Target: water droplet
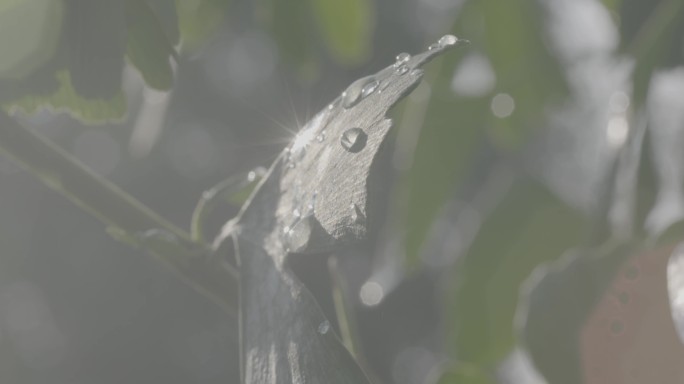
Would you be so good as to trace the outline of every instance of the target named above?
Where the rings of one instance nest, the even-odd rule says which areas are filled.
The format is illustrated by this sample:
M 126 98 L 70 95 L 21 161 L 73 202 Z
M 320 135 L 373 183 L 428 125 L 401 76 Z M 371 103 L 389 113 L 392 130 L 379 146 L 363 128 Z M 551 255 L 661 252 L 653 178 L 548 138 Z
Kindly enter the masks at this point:
M 416 76 L 420 74 L 421 73 L 421 69 L 416 68 L 416 69 L 411 70 L 410 75 L 412 76 Z
M 308 214 L 311 214 L 315 213 L 315 205 L 318 192 L 318 191 L 315 190 L 312 195 L 311 199 L 307 207 L 308 209 Z
M 286 247 L 289 252 L 300 252 L 307 244 L 311 236 L 312 228 L 312 215 L 302 217 L 293 224 L 285 233 L 285 243 Z
M 294 217 L 298 219 L 299 218 L 301 217 L 301 213 L 299 209 L 295 208 L 292 213 Z
M 353 203 L 352 202 L 351 207 L 352 212 L 351 217 L 354 222 L 362 222 L 365 220 L 365 216 L 358 205 Z
M 368 76 L 357 80 L 350 85 L 341 95 L 343 108 L 348 109 L 356 105 L 365 97 L 374 92 L 378 85 L 378 81 L 372 76 Z
M 396 68 L 395 72 L 399 75 L 403 75 L 409 71 L 409 67 L 407 65 L 403 64 Z
M 327 132 L 323 131 L 316 136 L 316 141 L 320 143 L 324 141 L 326 137 L 326 133 Z
M 449 34 L 442 36 L 438 41 L 439 46 L 442 47 L 450 46 L 455 44 L 458 40 L 456 36 Z
M 324 335 L 328 333 L 330 329 L 330 324 L 328 320 L 325 320 L 319 324 L 318 331 L 319 334 Z
M 368 96 L 374 92 L 378 87 L 379 83 L 377 80 L 372 80 L 374 81 L 370 82 L 363 87 L 361 93 L 361 97 L 364 98 Z
M 436 43 L 435 43 L 428 46 L 428 50 L 431 51 L 437 49 L 441 47 L 440 44 Z
M 405 52 L 403 52 L 396 56 L 396 60 L 394 64 L 394 66 L 395 68 L 400 66 L 400 65 L 404 64 L 410 60 L 411 56 L 411 55 Z
M 391 81 L 382 81 L 379 86 L 378 91 L 379 93 L 383 91 L 389 86 L 390 82 Z
M 361 128 L 355 127 L 357 128 L 351 128 L 344 131 L 341 137 L 341 145 L 348 151 L 354 153 L 358 152 L 364 148 L 366 144 L 367 140 L 367 135 Z

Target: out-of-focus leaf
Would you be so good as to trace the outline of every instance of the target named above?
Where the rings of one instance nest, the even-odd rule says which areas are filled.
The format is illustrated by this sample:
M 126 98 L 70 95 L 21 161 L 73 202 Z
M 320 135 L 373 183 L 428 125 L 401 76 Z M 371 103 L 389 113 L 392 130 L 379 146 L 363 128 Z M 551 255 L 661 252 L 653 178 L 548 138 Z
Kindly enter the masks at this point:
M 368 57 L 371 48 L 373 24 L 373 12 L 371 0 L 349 0 L 345 1 L 329 0 L 309 0 L 318 26 L 325 40 L 327 47 L 336 61 L 346 64 L 358 64 Z
M 496 75 L 496 93 L 503 93 L 509 95 L 514 103 L 512 112 L 509 117 L 498 118 L 493 113 L 489 115 L 488 132 L 494 143 L 503 148 L 517 148 L 525 139 L 532 128 L 540 126 L 545 106 L 550 102 L 563 96 L 567 91 L 564 74 L 555 57 L 550 53 L 544 38 L 544 31 L 542 27 L 543 14 L 538 2 L 519 0 L 502 2 L 495 0 L 469 1 L 457 18 L 462 27 L 462 33 L 477 46 L 484 47 L 484 52 L 491 62 Z
M 38 0 L 30 1 L 8 0 L 0 3 L 0 80 L 14 80 L 24 78 L 50 59 L 53 55 L 60 39 L 63 16 L 63 2 L 59 0 Z
M 175 0 L 178 17 L 181 41 L 183 50 L 191 50 L 197 48 L 221 23 L 224 19 L 230 0 Z
M 152 88 L 159 90 L 168 90 L 172 87 L 174 80 L 170 60 L 173 55 L 174 50 L 159 20 L 146 2 L 138 0 L 127 0 L 125 4 L 127 31 L 127 55 L 131 63 L 139 70 L 147 85 Z
M 11 109 L 17 108 L 27 113 L 33 113 L 41 107 L 47 106 L 56 110 L 68 112 L 73 116 L 88 123 L 94 123 L 113 120 L 118 120 L 124 117 L 126 112 L 126 104 L 124 96 L 121 92 L 109 99 L 85 99 L 76 92 L 71 84 L 69 73 L 64 70 L 57 72 L 56 76 L 59 87 L 54 93 L 42 94 L 30 94 L 13 101 L 5 103 L 3 107 Z
M 77 93 L 86 98 L 110 98 L 120 93 L 124 60 L 125 42 L 126 36 L 125 31 L 124 8 L 123 2 L 107 0 L 67 0 L 66 5 L 66 21 L 65 26 L 68 67 L 71 77 L 72 84 Z
M 468 364 L 460 364 L 445 371 L 441 376 L 437 382 L 437 384 L 494 384 L 495 380 L 476 366 Z
M 316 76 L 319 63 L 319 59 L 316 54 L 315 35 L 312 31 L 311 14 L 311 9 L 306 1 L 286 2 L 275 0 L 269 0 L 261 5 L 259 13 L 259 19 L 271 33 L 278 46 L 280 56 L 297 70 L 299 77 L 304 80 L 310 80 Z
M 670 311 L 666 279 L 667 264 L 673 249 L 672 245 L 653 249 L 632 244 L 607 246 L 602 249 L 575 252 L 550 268 L 539 270 L 530 283 L 530 290 L 521 307 L 522 337 L 538 370 L 553 384 L 583 383 L 588 384 L 633 382 L 637 383 L 664 382 L 681 382 L 684 376 L 681 362 L 684 358 L 684 346 L 678 338 Z
M 423 244 L 433 221 L 453 192 L 459 181 L 465 176 L 477 146 L 485 138 L 481 129 L 487 115 L 488 103 L 482 99 L 465 99 L 456 97 L 450 87 L 450 77 L 459 57 L 444 57 L 442 69 L 431 85 L 431 95 L 414 155 L 414 160 L 408 175 L 408 204 L 406 210 L 407 230 L 405 240 L 408 261 L 411 265 L 417 261 Z
M 605 290 L 609 280 L 617 267 L 625 259 L 629 246 L 610 247 L 607 251 L 573 251 L 558 261 L 544 266 L 535 271 L 526 284 L 521 296 L 519 313 L 521 340 L 536 368 L 552 384 L 582 383 L 581 366 L 579 352 L 579 337 L 581 328 L 598 299 L 599 295 Z
M 175 46 L 180 42 L 179 20 L 175 2 L 171 0 L 145 0 L 153 11 L 164 31 L 171 46 Z
M 517 304 L 519 287 L 537 265 L 557 258 L 566 250 L 579 242 L 585 222 L 576 212 L 567 207 L 537 183 L 524 179 L 516 181 L 504 200 L 483 225 L 471 248 L 461 261 L 457 271 L 458 275 L 450 311 L 454 322 L 452 339 L 455 350 L 461 360 L 481 364 L 491 364 L 504 357 L 511 351 L 515 341 L 513 320 Z
M 634 84 L 633 96 L 639 106 L 645 99 L 651 75 L 654 70 L 665 67 L 670 67 L 684 62 L 684 2 L 677 0 L 661 0 L 655 1 L 623 0 L 621 8 L 621 20 L 622 50 L 631 54 L 637 60 L 633 74 Z

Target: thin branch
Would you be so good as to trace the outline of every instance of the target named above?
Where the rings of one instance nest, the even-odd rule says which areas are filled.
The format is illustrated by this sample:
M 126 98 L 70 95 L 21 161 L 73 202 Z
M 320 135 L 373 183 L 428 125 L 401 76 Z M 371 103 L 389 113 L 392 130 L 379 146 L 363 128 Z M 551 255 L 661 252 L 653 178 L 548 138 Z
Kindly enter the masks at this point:
M 96 174 L 65 151 L 42 136 L 22 126 L 0 109 L 0 154 L 5 155 L 36 176 L 46 185 L 61 194 L 105 224 L 110 232 L 119 233 L 128 242 L 143 246 L 158 260 L 167 266 L 188 284 L 210 298 L 231 314 L 237 314 L 238 279 L 236 271 L 219 258 L 210 256 L 205 245 L 193 242 L 187 232 L 170 223 L 112 183 Z M 171 239 L 166 246 L 150 245 L 146 239 L 139 240 L 141 235 L 151 230 L 158 230 L 167 233 Z

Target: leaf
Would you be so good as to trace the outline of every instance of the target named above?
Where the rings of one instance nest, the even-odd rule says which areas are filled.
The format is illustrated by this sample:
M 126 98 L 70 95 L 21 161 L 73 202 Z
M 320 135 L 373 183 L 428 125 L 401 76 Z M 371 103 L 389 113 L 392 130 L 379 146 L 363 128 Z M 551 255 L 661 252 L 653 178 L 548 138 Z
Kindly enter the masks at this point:
M 121 87 L 126 36 L 124 13 L 124 5 L 121 1 L 101 0 L 69 0 L 66 4 L 66 21 L 65 26 L 68 69 L 74 90 L 80 95 L 86 98 L 97 99 L 104 99 L 113 97 L 121 92 Z
M 79 119 L 87 123 L 97 123 L 107 121 L 119 120 L 125 116 L 126 112 L 126 104 L 124 96 L 121 92 L 109 99 L 85 99 L 76 92 L 71 84 L 69 73 L 66 71 L 60 71 L 55 74 L 59 86 L 55 93 L 27 95 L 13 101 L 2 104 L 6 109 L 19 109 L 29 114 L 36 112 L 40 108 L 46 106 L 58 111 L 66 112 Z
M 222 22 L 229 4 L 231 0 L 176 0 L 176 5 L 178 16 L 180 35 L 182 47 L 183 51 L 197 49 L 201 44 Z
M 63 18 L 63 2 L 58 0 L 39 0 L 29 1 L 7 0 L 0 3 L 0 80 L 15 80 L 25 78 L 49 60 L 54 54 L 59 42 Z
M 495 382 L 493 377 L 491 377 L 476 366 L 467 364 L 460 364 L 450 368 L 444 372 L 442 374 L 436 384 L 494 384 Z
M 372 3 L 368 0 L 349 0 L 344 2 L 333 0 L 309 0 L 313 11 L 313 16 L 331 54 L 337 62 L 352 65 L 360 63 L 368 57 L 371 47 L 373 23 L 373 14 Z
M 550 384 L 579 383 L 591 384 L 621 382 L 678 382 L 684 378 L 681 362 L 684 357 L 684 346 L 678 338 L 670 311 L 666 281 L 666 269 L 673 246 L 650 248 L 633 242 L 617 245 L 609 245 L 596 250 L 576 251 L 554 266 L 537 272 L 521 311 L 522 337 L 538 370 L 546 377 Z
M 644 102 L 652 73 L 657 69 L 671 67 L 680 64 L 684 61 L 684 53 L 681 48 L 684 41 L 684 3 L 678 0 L 664 0 L 644 2 L 636 0 L 623 0 L 621 11 L 622 23 L 621 21 L 622 50 L 631 54 L 637 61 L 633 72 L 634 89 L 633 93 L 637 106 Z
M 518 293 L 521 284 L 539 264 L 556 259 L 580 239 L 585 222 L 578 213 L 563 204 L 541 186 L 529 180 L 522 179 L 515 182 L 505 198 L 483 225 L 469 250 L 460 262 L 450 311 L 455 326 L 452 337 L 453 345 L 460 359 L 467 362 L 486 365 L 492 364 L 505 357 L 515 345 L 514 326 L 513 321 L 517 305 Z
M 260 22 L 265 25 L 265 29 L 269 30 L 279 49 L 279 54 L 287 64 L 291 65 L 297 70 L 297 74 L 304 80 L 311 80 L 316 74 L 320 59 L 317 54 L 315 41 L 311 23 L 311 10 L 306 1 L 288 2 L 270 0 L 263 5 L 259 14 Z
M 536 368 L 551 384 L 582 383 L 582 379 L 578 340 L 580 329 L 597 301 L 600 294 L 605 290 L 608 280 L 628 252 L 629 246 L 615 246 L 605 251 L 579 250 L 568 254 L 557 262 L 548 264 L 535 271 L 526 284 L 521 296 L 519 312 L 520 319 L 519 323 L 521 340 Z
M 146 2 L 138 0 L 126 0 L 126 18 L 128 38 L 127 43 L 127 56 L 132 64 L 137 68 L 148 86 L 158 90 L 169 90 L 173 84 L 173 72 L 170 61 L 175 52 L 162 26 L 150 7 Z
M 407 176 L 406 186 L 408 198 L 405 214 L 407 231 L 404 240 L 409 265 L 415 265 L 419 259 L 422 247 L 435 219 L 468 171 L 479 144 L 485 138 L 481 128 L 488 117 L 489 103 L 481 98 L 469 99 L 458 97 L 450 88 L 452 72 L 461 55 L 443 58 L 441 69 L 431 82 L 431 94 L 429 100 L 408 102 L 403 114 L 404 118 L 410 119 L 413 107 L 421 108 L 420 103 L 427 103 L 420 133 L 413 157 L 413 162 Z M 458 125 L 454 126 L 454 116 L 458 116 Z M 417 129 L 411 126 L 406 129 Z
M 524 0 L 507 1 L 503 3 L 495 0 L 469 1 L 459 16 L 457 21 L 469 39 L 479 46 L 484 47 L 484 53 L 491 61 L 495 74 L 496 82 L 495 93 L 508 94 L 512 99 L 514 108 L 510 116 L 500 118 L 491 113 L 486 113 L 489 121 L 485 127 L 493 143 L 500 148 L 507 149 L 519 148 L 532 129 L 540 126 L 545 106 L 551 101 L 559 99 L 567 93 L 567 86 L 562 68 L 545 41 L 547 33 L 543 28 L 543 2 L 532 2 Z
M 366 377 L 338 338 L 312 296 L 290 269 L 288 261 L 296 253 L 314 253 L 331 251 L 363 238 L 368 232 L 382 198 L 377 171 L 373 166 L 380 154 L 392 123 L 386 117 L 386 112 L 417 85 L 424 73 L 419 67 L 454 44 L 455 39 L 415 56 L 406 63 L 406 71 L 390 66 L 371 76 L 357 80 L 328 107 L 319 112 L 297 135 L 290 146 L 278 158 L 236 218 L 227 223 L 222 237 L 216 239 L 219 246 L 228 235 L 235 243 L 241 275 L 241 353 L 243 365 L 243 380 L 247 383 L 368 383 Z
M 168 41 L 171 46 L 176 46 L 180 41 L 179 20 L 175 2 L 168 0 L 145 0 L 154 13 L 164 31 Z

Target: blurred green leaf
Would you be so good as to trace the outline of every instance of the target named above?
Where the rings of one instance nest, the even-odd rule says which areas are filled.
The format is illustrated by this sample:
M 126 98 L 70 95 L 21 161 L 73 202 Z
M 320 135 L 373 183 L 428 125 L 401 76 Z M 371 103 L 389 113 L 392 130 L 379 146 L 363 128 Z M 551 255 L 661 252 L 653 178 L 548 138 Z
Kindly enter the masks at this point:
M 170 0 L 145 0 L 150 7 L 151 8 L 163 29 L 170 45 L 175 46 L 180 42 L 179 19 L 175 2 Z
M 146 2 L 137 0 L 126 0 L 126 19 L 128 36 L 127 43 L 127 55 L 131 63 L 139 70 L 147 85 L 152 88 L 159 90 L 168 90 L 174 85 L 173 72 L 170 61 L 174 53 L 174 49 L 165 33 L 164 29 L 150 7 Z
M 10 102 L 6 102 L 3 106 L 9 109 L 18 108 L 29 114 L 37 111 L 40 107 L 48 106 L 56 110 L 69 112 L 71 115 L 88 123 L 94 123 L 111 120 L 117 120 L 123 118 L 126 112 L 126 101 L 121 91 L 111 98 L 107 99 L 87 99 L 81 96 L 76 92 L 71 84 L 69 73 L 65 69 L 56 73 L 59 88 L 53 93 L 43 94 L 34 94 L 26 95 L 16 100 Z
M 175 0 L 179 25 L 180 35 L 183 50 L 192 50 L 198 48 L 217 27 L 223 22 L 230 0 Z
M 538 2 L 515 0 L 503 2 L 495 0 L 469 1 L 459 15 L 457 21 L 463 30 L 462 34 L 472 41 L 474 46 L 483 47 L 485 55 L 490 59 L 496 75 L 496 93 L 506 93 L 514 99 L 514 110 L 510 116 L 501 119 L 489 113 L 488 132 L 493 142 L 503 149 L 519 148 L 533 128 L 540 127 L 544 109 L 550 101 L 561 98 L 567 91 L 564 74 L 557 60 L 550 51 L 545 40 L 546 32 L 543 28 L 543 13 Z
M 319 61 L 316 52 L 315 42 L 311 22 L 311 9 L 305 1 L 287 2 L 276 0 L 267 0 L 262 4 L 258 17 L 265 26 L 265 29 L 269 30 L 279 49 L 279 53 L 286 63 L 294 67 L 299 78 L 308 82 L 317 76 Z
M 65 26 L 68 69 L 70 73 L 72 85 L 76 92 L 86 98 L 110 98 L 121 92 L 121 86 L 124 58 L 126 35 L 124 15 L 124 5 L 121 1 L 101 0 L 69 0 L 66 4 L 66 21 Z
M 421 248 L 435 218 L 453 192 L 458 183 L 468 172 L 471 160 L 478 145 L 484 138 L 481 128 L 488 109 L 488 104 L 481 99 L 461 99 L 456 97 L 450 88 L 450 78 L 459 56 L 455 54 L 443 58 L 441 70 L 431 83 L 432 95 L 426 110 L 421 132 L 415 151 L 413 163 L 407 177 L 408 203 L 406 210 L 407 233 L 405 238 L 408 261 L 411 265 L 418 260 Z M 411 105 L 407 103 L 405 111 L 410 109 Z M 411 130 L 416 127 L 406 127 Z
M 461 364 L 450 368 L 442 374 L 436 384 L 494 384 L 495 380 L 476 366 L 471 364 Z
M 329 0 L 309 0 L 313 11 L 313 16 L 331 54 L 337 62 L 352 65 L 360 63 L 368 57 L 371 48 L 373 25 L 373 8 L 370 0 L 349 0 L 345 1 Z
M 634 86 L 633 96 L 637 104 L 641 104 L 645 99 L 651 75 L 653 71 L 663 67 L 670 67 L 681 64 L 684 60 L 684 3 L 680 0 L 661 0 L 653 1 L 623 0 L 621 8 L 621 21 L 620 25 L 622 50 L 631 54 L 637 60 L 633 74 Z
M 524 179 L 516 181 L 499 206 L 485 222 L 470 249 L 460 262 L 457 271 L 456 283 L 450 310 L 455 326 L 452 331 L 452 341 L 459 358 L 464 361 L 480 364 L 494 363 L 505 356 L 515 344 L 513 320 L 517 304 L 519 287 L 537 265 L 546 261 L 555 259 L 580 240 L 585 223 L 582 217 L 557 199 L 547 190 L 535 182 Z
M 0 80 L 24 78 L 50 59 L 54 54 L 60 38 L 63 19 L 63 2 L 59 0 L 36 0 L 30 1 L 6 0 L 0 3 Z

